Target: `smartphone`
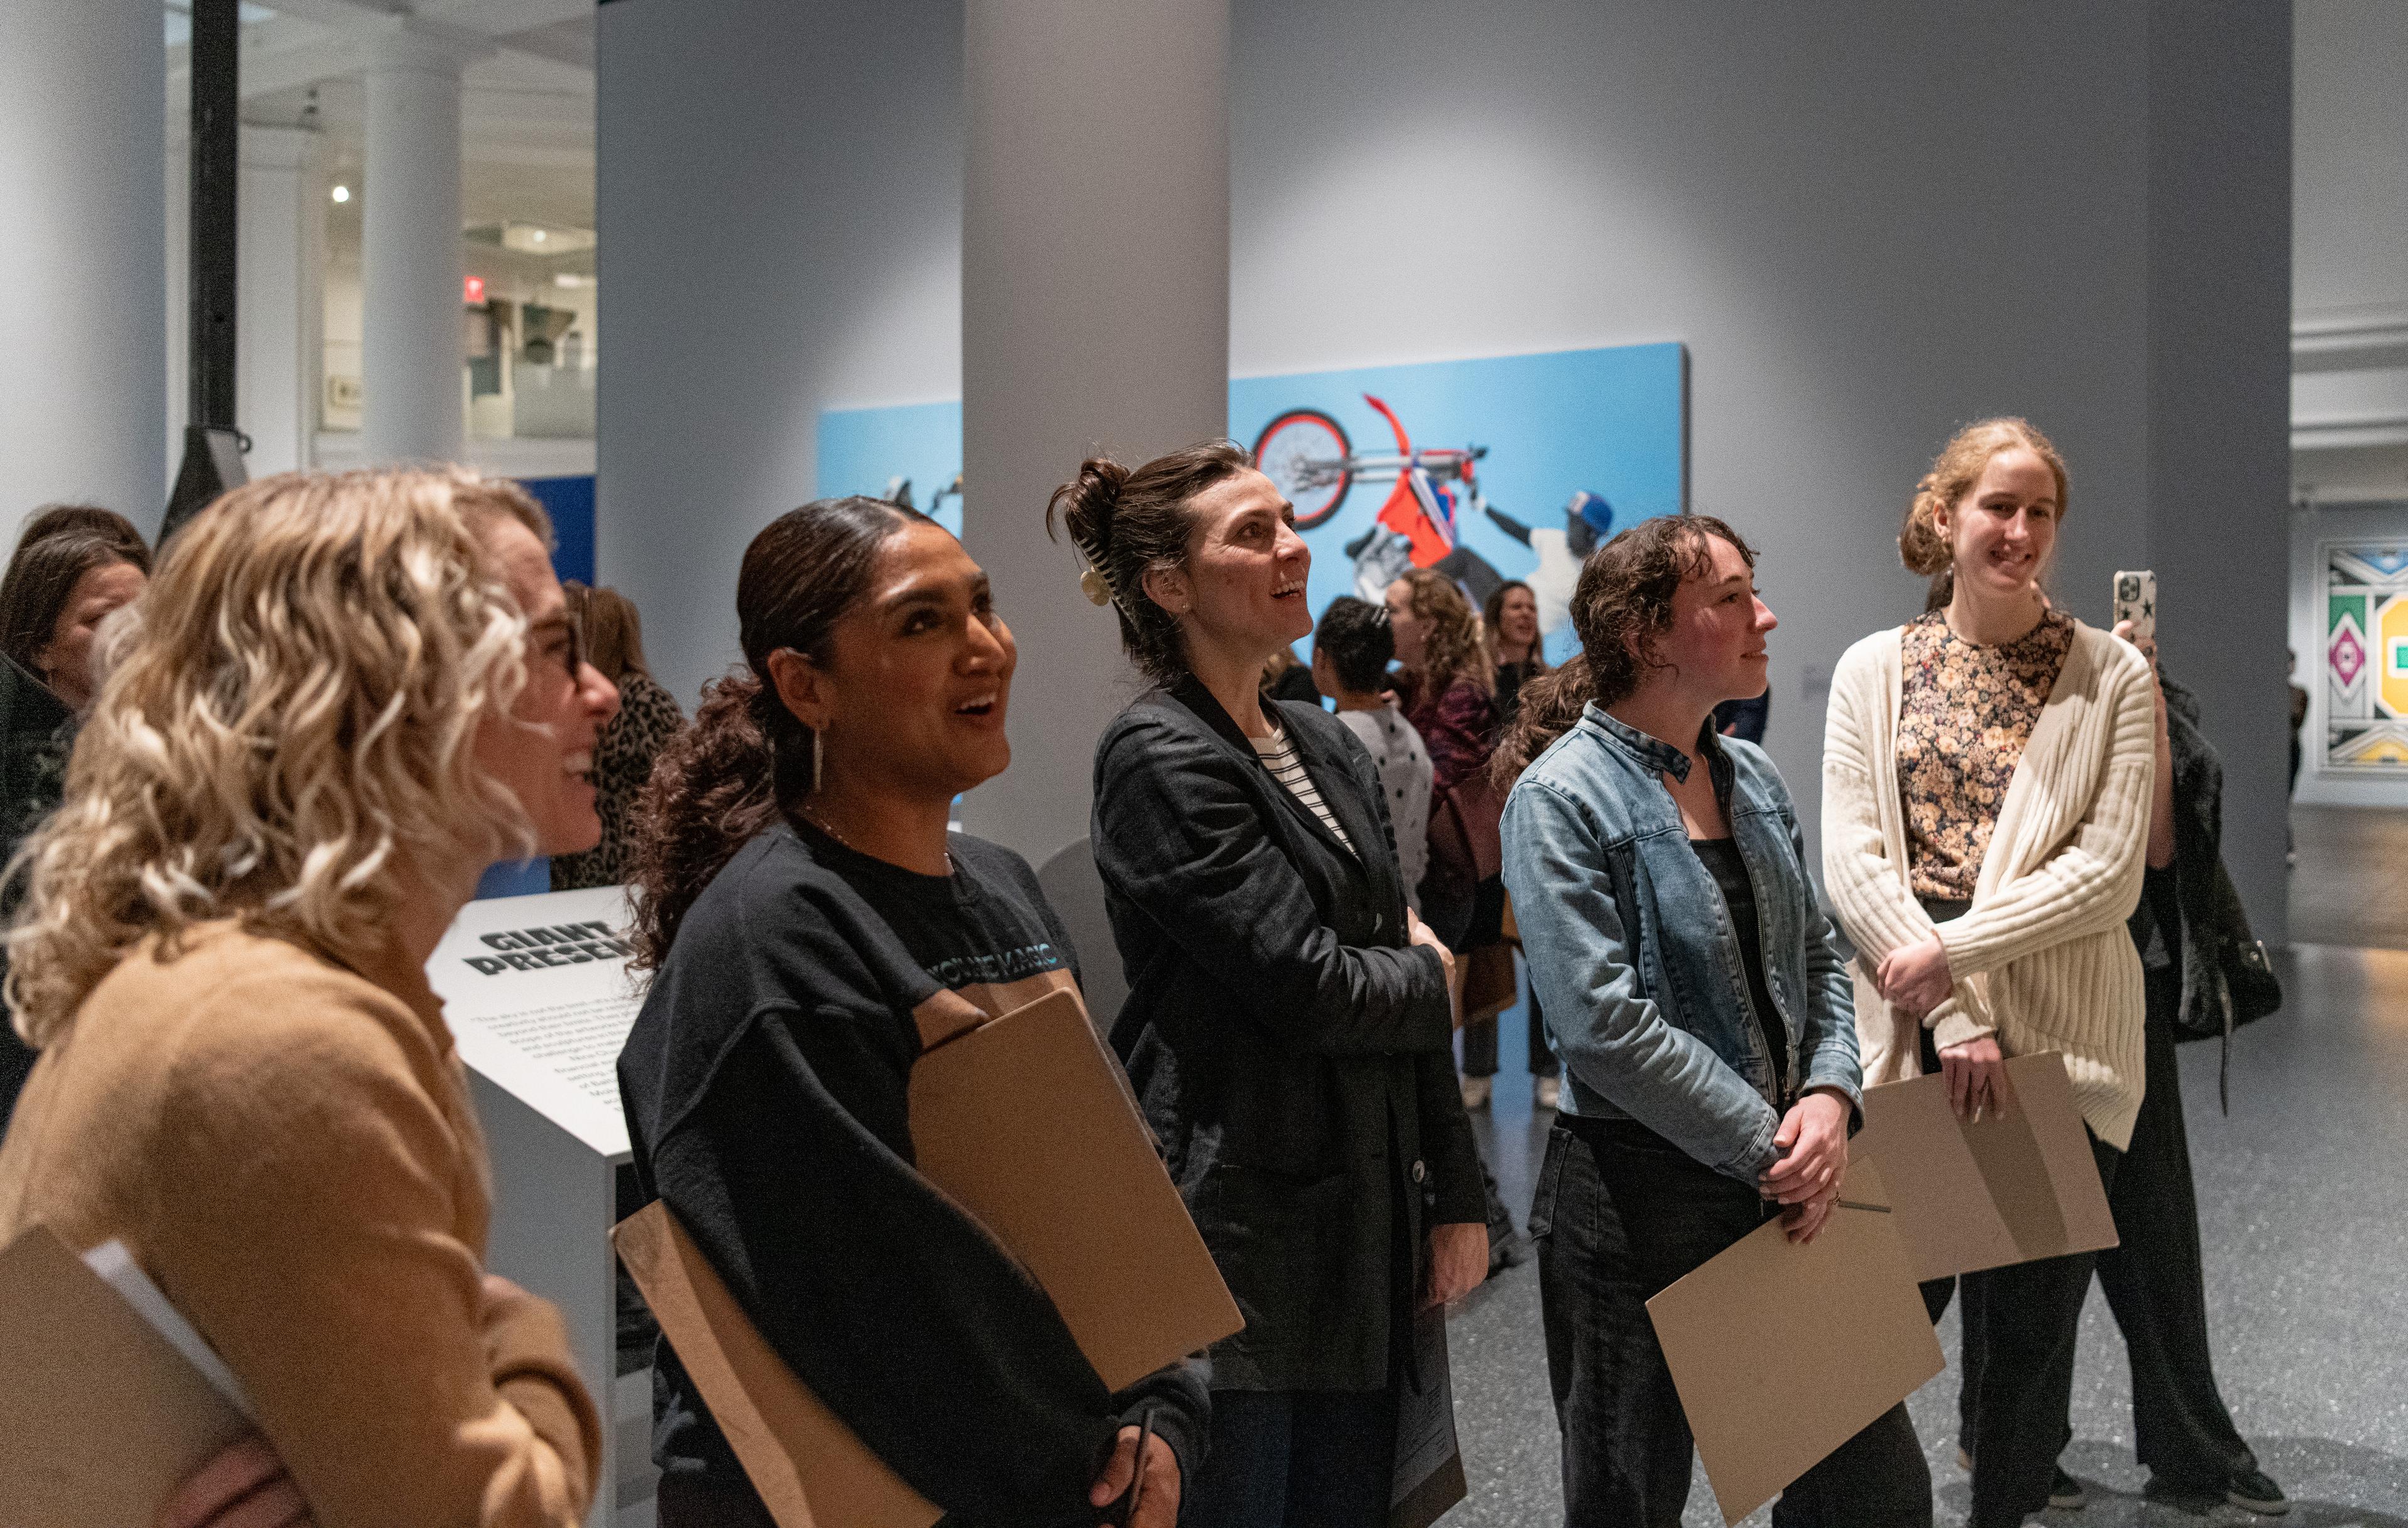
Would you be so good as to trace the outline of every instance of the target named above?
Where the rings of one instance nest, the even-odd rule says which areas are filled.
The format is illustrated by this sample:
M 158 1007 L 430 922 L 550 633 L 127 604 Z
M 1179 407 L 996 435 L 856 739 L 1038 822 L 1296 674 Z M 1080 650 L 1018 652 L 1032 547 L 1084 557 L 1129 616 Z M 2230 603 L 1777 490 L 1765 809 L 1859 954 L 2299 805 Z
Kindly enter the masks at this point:
M 2136 642 L 2154 639 L 2157 593 L 2156 577 L 2153 571 L 2119 571 L 2114 575 L 2112 625 L 2128 621 L 2132 624 L 2131 639 Z

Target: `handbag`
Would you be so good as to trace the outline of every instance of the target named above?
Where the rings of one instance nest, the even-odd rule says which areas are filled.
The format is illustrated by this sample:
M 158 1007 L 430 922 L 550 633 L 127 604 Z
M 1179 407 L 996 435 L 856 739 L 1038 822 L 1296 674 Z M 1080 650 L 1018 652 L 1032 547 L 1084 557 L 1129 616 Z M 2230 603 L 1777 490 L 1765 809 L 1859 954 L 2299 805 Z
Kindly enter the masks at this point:
M 2213 1039 L 2220 1041 L 2219 1100 L 2223 1111 L 2229 1114 L 2229 1084 L 2232 1031 L 2279 1010 L 2284 993 L 2263 941 L 2254 936 L 2244 907 L 2219 856 L 2207 896 L 2206 926 L 2200 940 L 2209 957 L 2198 1003 L 2178 1002 L 2172 1020 L 2176 1041 Z
M 1431 814 L 1428 837 L 1432 868 L 1443 872 L 1448 884 L 1471 887 L 1501 873 L 1501 815 L 1505 798 L 1482 768 L 1471 773 L 1441 794 Z

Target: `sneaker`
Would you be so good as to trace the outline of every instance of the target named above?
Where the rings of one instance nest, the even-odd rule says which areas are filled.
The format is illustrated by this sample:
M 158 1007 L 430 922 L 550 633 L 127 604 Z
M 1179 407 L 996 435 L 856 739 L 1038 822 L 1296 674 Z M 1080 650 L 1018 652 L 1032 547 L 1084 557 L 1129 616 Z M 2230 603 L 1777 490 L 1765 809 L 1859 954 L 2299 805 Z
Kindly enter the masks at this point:
M 2251 1469 L 2235 1473 L 2228 1482 L 2225 1496 L 2231 1504 L 2255 1513 L 2267 1516 L 2282 1516 L 2288 1512 L 2291 1505 L 2277 1483 L 2259 1470 Z
M 2047 1505 L 2053 1509 L 2083 1509 L 2087 1504 L 2086 1491 L 2083 1484 L 2061 1466 L 2054 1468 Z
M 2143 1487 L 2145 1498 L 2184 1503 L 2211 1503 L 2219 1497 L 2248 1511 L 2266 1516 L 2281 1516 L 2289 1512 L 2291 1505 L 2278 1485 L 2259 1470 L 2238 1471 L 2222 1483 L 2201 1483 L 2153 1475 Z
M 1461 1087 L 1462 1100 L 1467 1110 L 1480 1110 L 1489 1107 L 1493 1087 L 1493 1079 L 1487 1077 L 1464 1078 Z
M 1559 1107 L 1560 1093 L 1559 1078 L 1553 1077 L 1542 1077 L 1534 1080 L 1534 1107 L 1541 1110 L 1557 1110 Z

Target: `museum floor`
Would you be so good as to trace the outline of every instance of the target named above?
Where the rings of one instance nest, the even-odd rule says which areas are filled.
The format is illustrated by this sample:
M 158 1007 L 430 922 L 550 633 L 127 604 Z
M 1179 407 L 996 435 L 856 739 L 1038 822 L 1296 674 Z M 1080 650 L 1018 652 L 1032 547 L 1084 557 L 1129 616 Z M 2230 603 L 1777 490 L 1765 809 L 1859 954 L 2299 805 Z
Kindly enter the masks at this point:
M 2305 1528 L 2408 1528 L 2408 915 L 2369 916 L 2365 907 L 2408 907 L 2408 815 L 2300 811 L 2299 875 L 2323 878 L 2295 892 L 2295 928 L 2394 949 L 2301 944 L 2275 957 L 2288 994 L 2285 1009 L 2235 1037 L 2229 1119 L 2217 1114 L 2215 1046 L 2184 1047 L 2185 1098 L 2200 1202 L 2216 1367 L 2237 1423 L 2298 1506 L 2284 1522 Z M 1469 1300 L 1453 1325 L 1456 1407 L 1471 1497 L 1445 1520 L 1451 1528 L 1526 1528 L 1561 1522 L 1557 1435 L 1544 1370 L 1534 1266 L 1507 1272 Z M 2128 1374 L 2114 1323 L 2095 1288 L 2085 1320 L 2067 1466 L 2089 1487 L 2090 1507 L 2041 1520 L 2068 1528 L 2265 1521 L 2224 1505 L 2204 1515 L 2143 1500 L 2131 1447 Z M 1519 1012 L 1505 1016 L 1496 1104 L 1476 1121 L 1519 1224 L 1544 1139 L 1532 1119 Z M 1956 1326 L 1953 1309 L 1941 1331 L 1952 1365 L 1910 1403 L 1932 1465 L 1938 1523 L 1961 1524 L 1970 1502 L 1968 1477 L 1954 1464 Z M 1699 1528 L 1721 1521 L 1700 1473 L 1684 1522 Z

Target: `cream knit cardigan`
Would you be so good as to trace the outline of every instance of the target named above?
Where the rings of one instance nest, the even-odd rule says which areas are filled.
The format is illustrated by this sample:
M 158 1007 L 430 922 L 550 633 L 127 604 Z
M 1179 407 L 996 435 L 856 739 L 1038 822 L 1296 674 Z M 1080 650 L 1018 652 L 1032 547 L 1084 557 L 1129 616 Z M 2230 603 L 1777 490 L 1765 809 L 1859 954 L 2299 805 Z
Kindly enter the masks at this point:
M 1903 807 L 1897 771 L 1897 725 L 1901 707 L 1901 628 L 1877 633 L 1852 646 L 1836 668 L 1827 717 L 1822 823 L 1826 881 L 1839 921 L 1857 950 L 1853 984 L 1865 1083 L 1909 1079 L 1922 1071 L 1916 1026 L 1881 997 L 1872 978 L 1887 952 L 1938 936 L 1946 951 L 1955 989 L 1924 1021 L 1942 1048 L 1994 1032 L 2007 1056 L 2055 1050 L 2064 1054 L 2077 1104 L 2095 1135 L 2119 1150 L 2127 1148 L 2144 1088 L 2143 974 L 2125 924 L 2141 894 L 2155 765 L 2155 693 L 2146 661 L 2127 642 L 2076 621 L 2075 636 L 2004 796 L 1968 912 L 1937 926 L 1910 890 Z

